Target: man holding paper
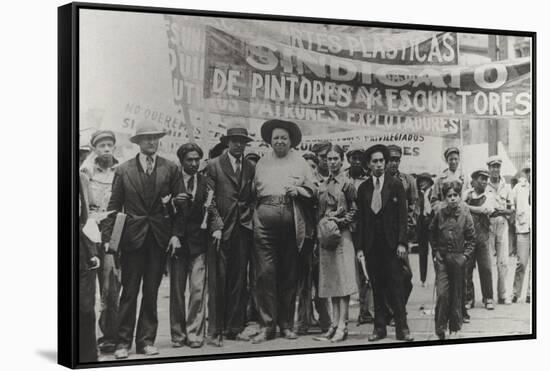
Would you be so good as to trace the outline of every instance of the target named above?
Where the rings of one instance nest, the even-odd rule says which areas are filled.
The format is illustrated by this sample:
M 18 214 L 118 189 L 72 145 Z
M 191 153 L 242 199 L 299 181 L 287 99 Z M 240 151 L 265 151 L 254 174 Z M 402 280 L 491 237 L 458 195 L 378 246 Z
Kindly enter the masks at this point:
M 136 134 L 129 139 L 141 148 L 137 156 L 120 165 L 116 168 L 108 211 L 125 212 L 126 218 L 118 252 L 121 258 L 122 284 L 122 292 L 119 305 L 119 324 L 117 334 L 115 359 L 127 358 L 134 334 L 136 320 L 137 298 L 142 285 L 142 299 L 135 339 L 137 352 L 147 355 L 156 355 L 158 351 L 154 344 L 158 325 L 157 310 L 157 296 L 165 265 L 167 248 L 175 248 L 181 246 L 178 238 L 172 235 L 172 224 L 166 209 L 165 201 L 176 193 L 176 184 L 178 177 L 178 168 L 176 164 L 157 155 L 160 140 L 166 133 L 157 129 L 153 123 L 144 120 L 136 125 Z M 115 247 L 109 245 L 117 213 L 112 213 L 106 221 L 102 236 L 107 251 L 116 253 Z

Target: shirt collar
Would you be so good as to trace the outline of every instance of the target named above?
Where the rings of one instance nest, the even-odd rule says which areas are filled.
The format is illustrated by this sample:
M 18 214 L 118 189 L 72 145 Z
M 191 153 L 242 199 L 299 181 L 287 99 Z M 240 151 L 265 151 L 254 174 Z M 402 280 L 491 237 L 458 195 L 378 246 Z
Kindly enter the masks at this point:
M 186 182 L 192 177 L 196 177 L 197 175 L 197 173 L 196 173 L 193 175 L 191 175 L 185 172 L 186 171 L 182 168 L 181 170 L 183 177 Z
M 231 162 L 233 166 L 236 164 L 237 158 L 234 156 L 228 151 L 227 153 Z M 240 161 L 242 165 L 243 160 L 242 162 L 242 155 Z

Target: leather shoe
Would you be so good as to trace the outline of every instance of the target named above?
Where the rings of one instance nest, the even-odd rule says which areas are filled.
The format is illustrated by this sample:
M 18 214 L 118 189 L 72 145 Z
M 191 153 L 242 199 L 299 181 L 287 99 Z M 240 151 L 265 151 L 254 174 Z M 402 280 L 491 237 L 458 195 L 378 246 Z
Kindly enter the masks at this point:
M 439 340 L 445 340 L 445 331 L 436 331 L 436 336 L 437 336 Z
M 511 304 L 511 300 L 506 298 L 507 299 L 501 299 L 503 298 L 499 299 L 498 300 L 498 304 L 501 305 L 509 305 Z
M 512 299 L 512 303 L 517 303 L 518 299 L 518 297 L 514 295 Z
M 251 343 L 254 344 L 258 344 L 264 342 L 268 340 L 272 340 L 275 336 L 274 332 L 271 332 L 266 329 L 262 329 L 258 334 L 251 339 Z
M 175 348 L 179 348 L 184 346 L 185 344 L 185 340 L 172 340 L 172 347 Z
M 126 348 L 118 348 L 120 349 L 116 349 L 114 353 L 114 358 L 117 359 L 124 359 L 128 358 L 128 349 Z
M 493 301 L 491 299 L 487 299 L 487 301 L 485 303 L 485 308 L 488 310 L 492 310 L 496 309 L 494 307 Z
M 384 339 L 386 336 L 386 334 L 379 333 L 377 332 L 373 332 L 372 334 L 368 336 L 368 341 L 371 342 L 378 341 Z
M 236 333 L 227 333 L 225 337 L 229 340 L 242 341 L 249 341 L 250 339 L 250 337 L 246 334 L 244 332 L 244 330 L 240 332 L 235 334 Z
M 151 345 L 145 345 L 143 348 L 139 349 L 138 349 L 137 353 L 147 355 L 145 356 L 150 356 L 159 354 L 159 352 L 158 350 L 155 346 Z
M 396 339 L 401 341 L 410 342 L 414 341 L 414 339 L 411 335 L 409 331 L 405 331 L 401 334 L 396 334 Z
M 209 345 L 217 347 L 223 347 L 223 335 L 219 334 L 220 335 L 216 335 L 209 337 L 207 337 L 206 341 L 208 345 Z
M 203 341 L 199 341 L 196 340 L 192 341 L 188 341 L 187 344 L 190 348 L 199 348 L 203 346 Z
M 294 340 L 298 338 L 298 336 L 290 329 L 283 329 L 281 332 L 281 337 L 283 337 L 289 340 Z

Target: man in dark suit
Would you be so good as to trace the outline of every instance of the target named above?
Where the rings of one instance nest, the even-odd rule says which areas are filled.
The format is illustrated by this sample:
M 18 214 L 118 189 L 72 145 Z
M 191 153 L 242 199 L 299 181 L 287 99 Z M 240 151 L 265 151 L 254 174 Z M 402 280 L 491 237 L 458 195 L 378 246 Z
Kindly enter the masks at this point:
M 129 139 L 140 146 L 140 151 L 137 156 L 118 166 L 115 172 L 111 197 L 108 206 L 108 210 L 122 211 L 127 215 L 119 250 L 121 263 L 122 280 L 122 291 L 119 306 L 119 322 L 115 359 L 128 358 L 128 351 L 131 346 L 136 320 L 137 298 L 142 284 L 142 298 L 135 340 L 137 352 L 147 355 L 159 354 L 154 344 L 158 325 L 157 310 L 157 296 L 166 260 L 166 248 L 179 244 L 179 239 L 172 234 L 172 224 L 163 202 L 175 194 L 178 174 L 177 165 L 157 155 L 160 138 L 166 134 L 157 129 L 154 124 L 144 121 L 137 124 L 136 134 Z M 106 222 L 102 237 L 107 253 L 116 253 L 110 248 L 109 243 L 113 229 L 116 213 L 112 213 Z
M 247 143 L 252 140 L 248 135 L 247 129 L 240 127 L 230 127 L 221 142 L 227 144 L 228 150 L 208 163 L 206 172 L 215 195 L 215 204 L 224 224 L 220 250 L 212 249 L 213 256 L 208 255 L 209 283 L 209 324 L 208 333 L 213 345 L 221 346 L 223 332 L 228 339 L 246 341 L 250 338 L 244 333 L 246 317 L 247 293 L 247 267 L 251 248 L 253 243 L 252 224 L 253 196 L 251 188 L 255 170 L 253 165 L 244 160 L 243 153 Z
M 172 247 L 170 263 L 170 320 L 171 338 L 173 347 L 180 347 L 186 344 L 192 348 L 197 348 L 203 345 L 204 339 L 206 312 L 206 253 L 210 234 L 216 241 L 221 239 L 223 224 L 213 205 L 213 191 L 207 185 L 207 178 L 198 172 L 199 164 L 203 156 L 203 150 L 195 143 L 184 143 L 176 152 L 181 165 L 181 171 L 178 178 L 177 194 L 174 198 L 173 204 L 175 208 L 173 232 L 178 237 L 180 244 Z M 189 279 L 189 295 L 187 317 L 186 310 L 185 292 L 187 281 Z
M 358 190 L 357 202 L 359 219 L 358 258 L 366 256 L 367 266 L 372 283 L 375 307 L 374 332 L 368 337 L 369 341 L 376 341 L 386 337 L 387 317 L 385 307 L 385 297 L 388 297 L 394 313 L 396 328 L 396 336 L 397 340 L 413 341 L 407 323 L 404 296 L 402 260 L 407 257 L 407 207 L 405 191 L 401 182 L 393 177 L 385 175 L 385 169 L 389 154 L 386 146 L 378 144 L 369 148 L 365 153 L 366 161 L 372 172 L 372 177 L 361 184 Z

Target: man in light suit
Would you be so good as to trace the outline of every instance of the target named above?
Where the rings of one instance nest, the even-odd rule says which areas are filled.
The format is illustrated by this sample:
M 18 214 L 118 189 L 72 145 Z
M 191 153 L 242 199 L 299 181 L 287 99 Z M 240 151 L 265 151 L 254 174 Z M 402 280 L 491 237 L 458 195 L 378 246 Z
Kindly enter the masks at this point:
M 407 207 L 405 191 L 401 182 L 393 177 L 384 173 L 389 154 L 387 147 L 378 143 L 366 150 L 365 155 L 366 161 L 372 171 L 372 177 L 361 184 L 358 190 L 357 202 L 359 219 L 358 226 L 359 231 L 357 253 L 359 260 L 366 254 L 367 268 L 372 282 L 375 308 L 374 331 L 369 337 L 368 341 L 377 341 L 386 337 L 386 327 L 388 323 L 385 307 L 385 299 L 387 295 L 394 314 L 396 329 L 396 336 L 397 340 L 414 341 L 407 325 L 403 279 L 403 261 L 407 256 Z
M 160 138 L 166 134 L 159 130 L 151 122 L 143 121 L 136 125 L 136 134 L 129 139 L 140 146 L 140 151 L 137 156 L 118 166 L 115 172 L 111 196 L 107 210 L 122 211 L 127 215 L 119 249 L 122 277 L 122 290 L 119 306 L 119 315 L 115 359 L 127 358 L 134 334 L 136 320 L 137 298 L 142 285 L 142 298 L 135 340 L 137 352 L 147 355 L 159 354 L 154 344 L 158 325 L 157 310 L 157 296 L 166 261 L 166 250 L 179 244 L 179 239 L 172 234 L 172 223 L 162 202 L 176 193 L 176 185 L 178 177 L 178 168 L 176 164 L 157 155 Z M 110 215 L 102 232 L 102 239 L 105 244 L 106 253 L 115 253 L 109 245 L 117 212 Z
M 206 171 L 211 187 L 214 191 L 216 208 L 223 221 L 223 229 L 220 250 L 214 249 L 208 257 L 209 281 L 209 326 L 208 331 L 209 341 L 212 345 L 221 346 L 223 341 L 223 334 L 227 339 L 234 340 L 248 341 L 249 337 L 244 332 L 246 322 L 247 290 L 247 267 L 253 242 L 252 227 L 252 216 L 253 204 L 252 181 L 255 173 L 254 166 L 249 162 L 245 160 L 243 155 L 246 144 L 252 140 L 248 135 L 247 129 L 240 127 L 230 127 L 221 141 L 228 146 L 228 150 L 208 163 Z

